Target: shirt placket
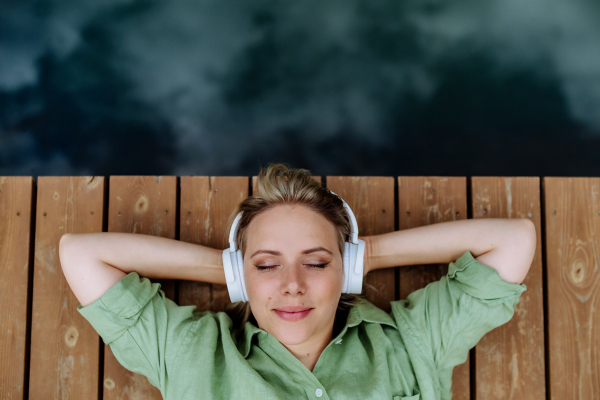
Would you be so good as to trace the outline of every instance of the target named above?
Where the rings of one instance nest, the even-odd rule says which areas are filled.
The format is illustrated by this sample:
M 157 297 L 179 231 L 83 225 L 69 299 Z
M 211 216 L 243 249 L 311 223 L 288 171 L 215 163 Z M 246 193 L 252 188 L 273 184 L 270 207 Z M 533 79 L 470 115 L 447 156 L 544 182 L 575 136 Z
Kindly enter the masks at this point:
M 269 335 L 264 335 L 259 338 L 259 345 L 265 352 L 282 366 L 287 369 L 292 379 L 303 387 L 306 393 L 307 399 L 316 400 L 328 400 L 330 399 L 324 387 L 311 371 L 307 368 L 275 338 Z

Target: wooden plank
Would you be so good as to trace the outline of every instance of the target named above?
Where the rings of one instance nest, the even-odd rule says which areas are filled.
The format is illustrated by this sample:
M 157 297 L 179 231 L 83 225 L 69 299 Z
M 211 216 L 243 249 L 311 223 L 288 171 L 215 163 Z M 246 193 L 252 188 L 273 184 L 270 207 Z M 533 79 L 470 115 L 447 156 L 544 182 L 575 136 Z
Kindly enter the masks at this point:
M 2 278 L 0 282 L 0 313 L 2 320 L 0 331 L 0 398 L 7 399 L 24 399 L 28 379 L 29 357 L 28 341 L 27 334 L 30 330 L 27 312 L 29 307 L 29 301 L 28 294 L 30 282 L 30 259 L 33 203 L 33 193 L 36 181 L 30 176 L 12 176 L 10 177 L 0 177 L 0 266 L 2 273 Z
M 336 194 L 344 199 L 355 215 L 359 230 L 359 236 L 376 235 L 394 231 L 394 177 L 360 177 L 338 176 L 326 176 L 326 186 Z M 397 299 L 395 285 L 396 278 L 395 273 L 396 268 L 383 269 L 369 272 L 365 279 L 367 299 L 376 306 L 389 313 L 391 309 L 390 302 Z
M 600 393 L 600 281 L 600 271 L 598 267 L 600 263 L 600 178 L 581 178 L 546 177 L 542 178 L 545 209 L 545 227 L 547 268 L 548 330 L 550 398 L 554 400 L 565 399 L 600 399 Z
M 237 205 L 248 196 L 249 186 L 249 177 L 220 177 L 194 176 L 192 177 L 181 177 L 180 240 L 214 248 L 223 249 L 229 247 L 227 238 L 226 225 L 229 216 Z M 210 310 L 216 312 L 223 311 L 230 300 L 226 285 L 180 280 L 179 305 L 197 305 L 197 311 Z
M 110 176 L 110 192 L 108 218 L 108 231 L 136 233 L 175 239 L 176 228 L 177 196 L 177 176 Z M 104 391 L 104 400 L 141 399 L 162 399 L 160 391 L 149 383 L 145 376 L 126 370 L 116 359 L 109 346 L 105 345 Z M 161 288 L 169 299 L 175 301 L 174 280 L 152 279 L 152 282 L 161 283 Z
M 545 400 L 545 370 L 543 288 L 541 226 L 540 182 L 538 177 L 472 177 L 471 184 L 473 218 L 527 218 L 533 221 L 538 232 L 535 258 L 524 283 L 528 288 L 521 296 L 513 317 L 510 321 L 486 334 L 475 347 L 476 381 L 476 399 L 504 399 L 511 398 L 527 400 Z
M 467 219 L 467 190 L 465 177 L 436 177 L 409 176 L 405 177 L 398 177 L 398 217 L 400 230 L 414 228 L 443 222 Z M 399 284 L 400 290 L 399 299 L 406 299 L 410 293 L 426 286 L 430 283 L 441 279 L 448 271 L 448 264 L 429 264 L 425 265 L 404 266 L 399 269 Z M 470 359 L 468 356 L 466 362 L 454 368 L 452 382 L 453 400 L 470 400 Z
M 60 237 L 65 233 L 93 233 L 102 231 L 105 182 L 104 177 L 39 177 L 37 195 L 32 317 L 30 377 L 29 398 L 34 399 L 65 399 L 69 398 L 96 399 L 98 395 L 99 344 L 101 339 L 91 325 L 76 311 L 79 303 L 67 282 L 61 269 L 58 251 Z

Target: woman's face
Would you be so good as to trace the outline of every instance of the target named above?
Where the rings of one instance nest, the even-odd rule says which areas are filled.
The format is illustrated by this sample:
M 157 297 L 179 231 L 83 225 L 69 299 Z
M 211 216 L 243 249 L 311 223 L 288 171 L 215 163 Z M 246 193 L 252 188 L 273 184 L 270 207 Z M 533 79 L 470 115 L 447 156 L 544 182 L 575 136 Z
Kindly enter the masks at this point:
M 295 345 L 317 341 L 331 340 L 334 319 L 343 284 L 343 261 L 337 245 L 337 233 L 333 224 L 320 214 L 302 205 L 279 205 L 255 216 L 247 227 L 246 246 L 244 257 L 244 274 L 247 292 L 253 314 L 260 328 L 270 333 L 285 345 Z M 311 310 L 307 312 L 286 313 L 281 310 L 289 307 Z M 273 268 L 260 270 L 257 266 L 264 266 Z M 326 264 L 323 269 L 317 266 Z

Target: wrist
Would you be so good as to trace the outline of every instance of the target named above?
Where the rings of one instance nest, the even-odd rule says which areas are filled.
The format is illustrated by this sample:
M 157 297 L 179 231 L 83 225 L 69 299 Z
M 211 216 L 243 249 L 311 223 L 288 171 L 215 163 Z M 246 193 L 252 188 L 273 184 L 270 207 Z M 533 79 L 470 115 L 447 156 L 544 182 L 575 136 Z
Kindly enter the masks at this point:
M 373 261 L 372 254 L 373 249 L 372 248 L 373 242 L 370 236 L 366 236 L 362 237 L 358 237 L 365 242 L 365 247 L 363 259 L 363 278 L 373 269 L 372 265 Z
M 204 246 L 202 249 L 202 255 L 198 259 L 197 267 L 195 268 L 194 275 L 195 275 L 193 280 L 201 282 L 220 284 L 226 284 L 226 279 L 223 264 L 223 250 Z M 211 254 L 206 254 L 207 251 Z

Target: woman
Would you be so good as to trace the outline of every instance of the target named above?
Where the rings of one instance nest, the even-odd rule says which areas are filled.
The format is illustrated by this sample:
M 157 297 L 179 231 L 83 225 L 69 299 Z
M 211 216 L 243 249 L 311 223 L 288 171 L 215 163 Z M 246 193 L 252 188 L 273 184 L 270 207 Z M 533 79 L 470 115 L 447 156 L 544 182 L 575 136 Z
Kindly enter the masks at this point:
M 80 304 L 78 311 L 90 322 L 126 369 L 145 375 L 166 399 L 412 399 L 451 399 L 452 368 L 466 361 L 468 351 L 489 331 L 509 321 L 526 286 L 522 284 L 534 256 L 536 241 L 534 224 L 526 219 L 489 219 L 454 221 L 361 238 L 365 243 L 363 276 L 375 269 L 416 264 L 449 263 L 448 275 L 409 295 L 406 300 L 391 302 L 391 313 L 385 313 L 360 295 L 342 294 L 344 242 L 350 233 L 350 219 L 341 199 L 312 179 L 309 171 L 276 164 L 259 171 L 259 194 L 246 199 L 230 214 L 229 227 L 238 213 L 243 211 L 235 241 L 242 252 L 244 280 L 249 301 L 231 304 L 225 312 L 195 312 L 196 306 L 179 306 L 164 296 L 164 292 L 146 278 L 182 279 L 225 284 L 222 250 L 148 235 L 116 233 L 66 234 L 60 240 L 59 256 L 65 276 Z

